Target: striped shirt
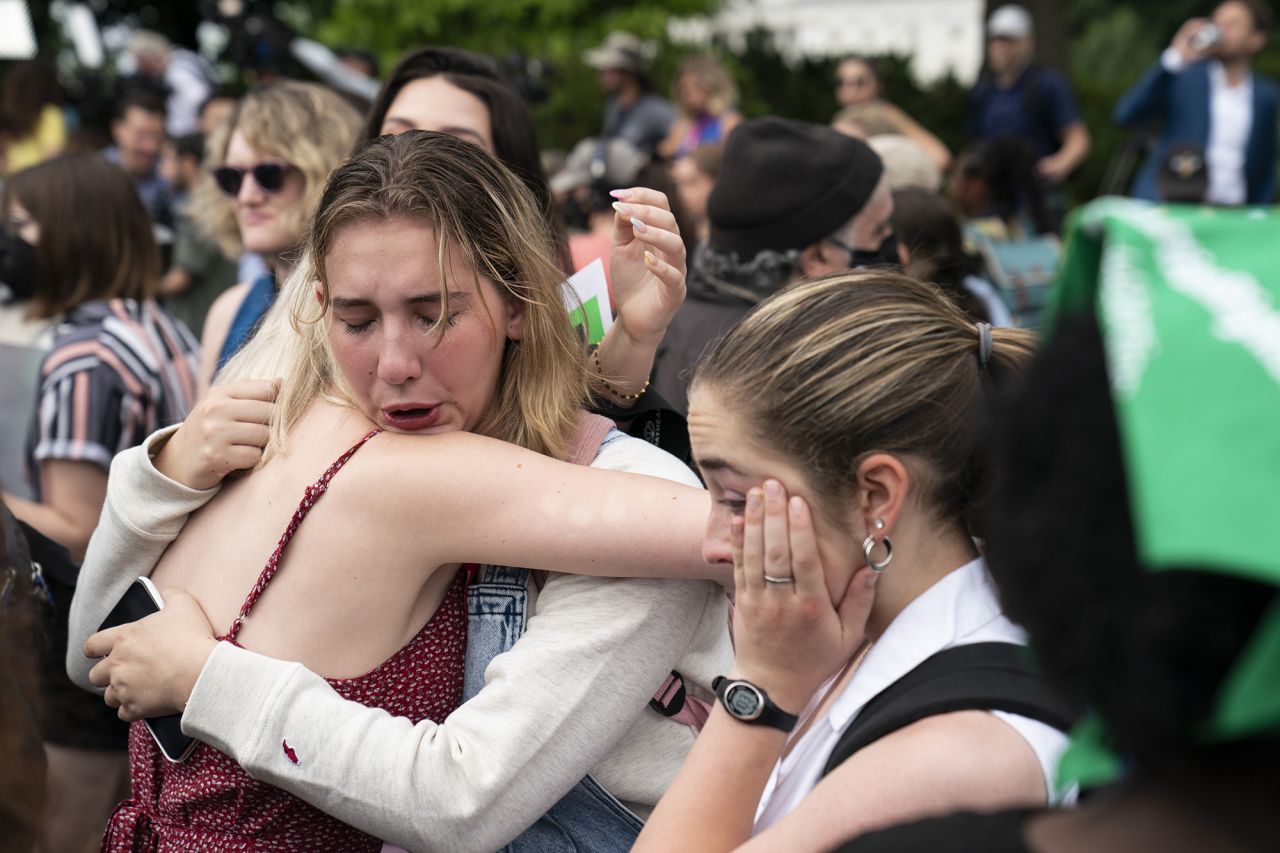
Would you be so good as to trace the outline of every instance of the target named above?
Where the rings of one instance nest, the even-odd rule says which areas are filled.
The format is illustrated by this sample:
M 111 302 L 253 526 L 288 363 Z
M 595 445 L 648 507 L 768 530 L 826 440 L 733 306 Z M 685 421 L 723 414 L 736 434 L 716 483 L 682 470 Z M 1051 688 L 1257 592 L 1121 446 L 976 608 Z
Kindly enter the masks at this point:
M 74 308 L 53 330 L 52 346 L 43 359 L 28 452 L 33 482 L 39 485 L 38 464 L 46 460 L 88 461 L 108 470 L 114 454 L 140 444 L 152 431 L 183 420 L 196 399 L 199 345 L 188 329 L 155 302 L 116 299 L 91 301 Z

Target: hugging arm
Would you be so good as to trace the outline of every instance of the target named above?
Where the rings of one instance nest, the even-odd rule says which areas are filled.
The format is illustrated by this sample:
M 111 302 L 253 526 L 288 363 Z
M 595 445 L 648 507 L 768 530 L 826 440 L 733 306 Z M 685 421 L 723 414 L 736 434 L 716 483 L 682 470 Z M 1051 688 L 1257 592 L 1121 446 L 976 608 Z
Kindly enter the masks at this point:
M 686 650 L 705 607 L 723 607 L 719 586 L 702 583 L 553 576 L 541 594 L 537 612 L 512 650 L 496 658 L 486 671 L 486 687 L 441 723 L 413 722 L 340 698 L 323 679 L 298 664 L 278 661 L 221 643 L 206 662 L 184 711 L 183 730 L 231 755 L 254 776 L 297 795 L 337 817 L 379 837 L 417 851 L 497 850 L 534 822 L 608 753 L 646 708 L 654 688 Z M 285 739 L 299 760 L 295 765 L 282 752 Z
M 206 490 L 193 489 L 163 475 L 151 463 L 151 452 L 169 440 L 178 427 L 169 427 L 150 436 L 144 444 L 116 455 L 112 463 L 101 517 L 90 541 L 71 605 L 66 664 L 69 677 L 82 688 L 95 690 L 89 682 L 89 672 L 95 661 L 83 655 L 83 645 L 137 577 L 149 575 L 168 545 L 178 536 L 188 516 L 209 501 L 219 490 L 218 484 Z
M 710 504 L 706 491 L 659 478 L 568 464 L 501 441 L 467 433 L 458 432 L 426 438 L 384 433 L 365 447 L 358 465 L 348 466 L 343 475 L 360 496 L 348 519 L 354 529 L 396 531 L 397 545 L 423 557 L 423 565 L 482 563 L 610 577 L 720 578 L 722 570 L 705 562 L 701 553 L 702 534 Z

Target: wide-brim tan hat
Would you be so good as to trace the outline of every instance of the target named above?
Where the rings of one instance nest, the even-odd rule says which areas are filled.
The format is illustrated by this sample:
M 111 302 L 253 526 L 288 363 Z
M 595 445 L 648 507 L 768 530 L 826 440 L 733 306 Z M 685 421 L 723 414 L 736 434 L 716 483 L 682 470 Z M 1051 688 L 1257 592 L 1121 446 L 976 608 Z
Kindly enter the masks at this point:
M 601 46 L 587 51 L 583 54 L 583 63 L 598 70 L 620 70 L 638 73 L 645 71 L 652 56 L 653 49 L 651 44 L 630 33 L 616 32 L 608 35 Z

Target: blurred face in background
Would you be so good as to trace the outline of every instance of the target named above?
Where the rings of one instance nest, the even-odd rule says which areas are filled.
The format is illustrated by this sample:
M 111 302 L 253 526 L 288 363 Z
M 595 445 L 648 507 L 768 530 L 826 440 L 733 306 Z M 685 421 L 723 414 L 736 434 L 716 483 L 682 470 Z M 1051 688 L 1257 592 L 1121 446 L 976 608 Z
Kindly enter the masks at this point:
M 998 76 L 1012 75 L 1017 73 L 1030 62 L 1034 47 L 1034 40 L 1029 37 L 1015 39 L 1003 36 L 987 39 L 987 60 L 991 72 Z
M 244 171 L 238 191 L 231 199 L 245 251 L 277 256 L 294 246 L 302 235 L 290 223 L 298 218 L 286 215 L 301 203 L 305 187 L 303 174 L 280 158 L 265 155 L 254 149 L 240 130 L 235 130 L 230 138 L 224 165 Z M 283 184 L 277 189 L 268 189 L 259 184 L 251 171 L 261 163 L 281 164 L 284 168 Z
M 672 177 L 682 206 L 686 214 L 695 224 L 700 238 L 706 239 L 706 217 L 707 201 L 714 184 L 713 179 L 701 170 L 692 157 L 685 156 L 674 162 L 671 169 Z
M 495 154 L 492 129 L 492 120 L 488 106 L 477 96 L 451 83 L 441 75 L 412 80 L 401 88 L 388 109 L 380 130 L 381 134 L 397 134 L 413 129 L 445 133 L 480 146 L 491 154 Z
M 229 97 L 217 97 L 211 99 L 203 106 L 199 116 L 199 132 L 207 136 L 230 120 L 237 106 L 237 100 Z
M 634 75 L 630 72 L 619 69 L 599 69 L 598 77 L 601 88 L 609 95 L 616 95 L 627 89 L 633 83 Z
M 686 111 L 694 115 L 704 113 L 708 107 L 709 95 L 698 76 L 691 72 L 686 72 L 681 76 L 678 86 L 678 97 Z
M 1219 5 L 1213 14 L 1212 21 L 1221 33 L 1221 39 L 1215 51 L 1216 55 L 1225 60 L 1253 58 L 1265 45 L 1265 35 L 1257 29 L 1252 15 L 1247 6 L 1239 2 L 1227 2 Z
M 879 83 L 871 67 L 864 61 L 857 59 L 847 59 L 838 66 L 836 78 L 836 97 L 841 106 L 847 107 L 869 102 L 879 97 Z
M 140 107 L 132 106 L 126 110 L 124 116 L 112 124 L 112 136 L 120 154 L 120 165 L 131 177 L 140 178 L 150 176 L 157 167 L 165 137 L 165 118 L 163 114 L 150 112 Z

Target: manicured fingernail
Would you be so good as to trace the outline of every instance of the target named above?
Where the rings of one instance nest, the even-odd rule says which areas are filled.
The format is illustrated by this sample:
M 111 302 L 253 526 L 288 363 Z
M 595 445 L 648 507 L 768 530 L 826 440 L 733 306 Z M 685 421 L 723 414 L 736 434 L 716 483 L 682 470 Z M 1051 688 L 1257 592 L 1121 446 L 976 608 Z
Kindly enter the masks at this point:
M 643 233 L 647 230 L 646 224 L 637 218 L 633 217 L 629 221 L 635 230 L 635 231 Z
M 644 257 L 646 265 L 650 267 L 654 267 L 656 260 L 652 253 L 646 250 L 644 253 Z
M 758 510 L 762 501 L 762 494 L 759 489 L 753 488 L 748 492 L 747 499 L 747 507 L 748 511 Z
M 803 514 L 804 506 L 803 500 L 797 496 L 792 496 L 789 501 L 789 507 L 790 511 L 793 516 L 799 517 Z
M 770 480 L 765 482 L 765 489 L 768 496 L 775 499 L 782 497 L 782 486 L 776 481 Z
M 614 202 L 612 206 L 619 214 L 630 217 L 634 210 L 631 206 L 621 202 Z
M 879 572 L 871 571 L 865 581 L 867 588 L 874 588 L 879 580 L 880 574 Z
M 613 198 L 622 200 L 631 197 L 632 193 L 630 189 L 616 189 L 610 191 L 609 194 Z

